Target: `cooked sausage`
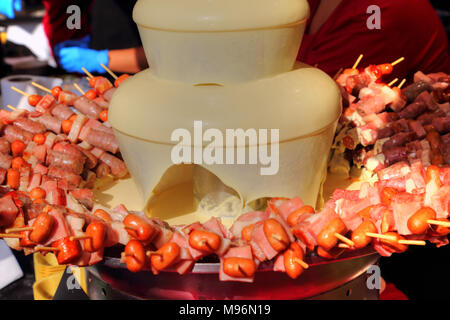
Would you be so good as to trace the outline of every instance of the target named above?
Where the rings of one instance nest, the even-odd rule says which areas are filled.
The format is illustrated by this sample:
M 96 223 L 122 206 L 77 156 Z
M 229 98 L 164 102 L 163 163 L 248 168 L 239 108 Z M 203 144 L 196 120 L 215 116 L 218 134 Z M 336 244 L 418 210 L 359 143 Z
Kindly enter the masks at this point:
M 67 120 L 74 115 L 75 115 L 75 112 L 69 107 L 65 105 L 61 104 L 57 104 L 52 110 L 51 113 L 54 117 L 62 121 Z
M 356 249 L 360 249 L 365 247 L 371 243 L 372 239 L 365 234 L 369 232 L 373 233 L 377 233 L 377 229 L 375 225 L 372 221 L 368 220 L 364 220 L 360 225 L 360 226 L 355 229 L 352 234 L 352 239 L 350 239 L 354 242 L 354 246 Z
M 14 122 L 14 126 L 26 131 L 32 133 L 33 135 L 46 132 L 46 128 L 41 124 L 37 122 L 31 120 L 27 118 L 19 118 Z
M 235 257 L 231 257 L 229 258 L 225 258 L 223 262 L 223 269 L 224 273 L 232 277 L 239 278 L 246 278 L 253 277 L 256 272 L 256 264 L 252 259 Z
M 304 260 L 304 254 L 303 250 L 297 242 L 293 242 L 288 249 L 284 252 L 283 256 L 283 260 L 286 272 L 286 273 L 290 278 L 295 279 L 299 277 L 304 271 L 303 265 L 299 264 L 298 260 Z
M 325 251 L 329 251 L 337 245 L 338 241 L 335 235 L 335 233 L 343 234 L 347 232 L 347 228 L 343 222 L 340 218 L 335 218 L 329 222 L 320 232 L 317 237 L 317 241 L 318 245 L 324 249 Z
M 33 229 L 29 235 L 29 239 L 33 242 L 43 244 L 47 241 L 53 230 L 54 220 L 52 216 L 45 212 L 43 212 L 37 217 L 32 225 Z
M 148 223 L 138 216 L 133 214 L 128 214 L 125 218 L 123 222 L 128 233 L 132 237 L 138 240 L 143 241 L 149 241 L 155 234 L 155 229 Z
M 172 242 L 168 242 L 159 249 L 159 250 L 152 254 L 150 259 L 152 267 L 159 271 L 161 271 L 173 265 L 177 261 L 180 254 L 181 249 L 176 243 Z
M 191 247 L 197 250 L 209 253 L 212 253 L 216 251 L 220 248 L 221 242 L 222 240 L 220 236 L 212 232 L 205 231 L 201 230 L 195 230 L 190 233 L 189 238 L 189 243 Z
M 266 219 L 263 226 L 264 233 L 273 249 L 279 252 L 285 249 L 289 246 L 290 241 L 289 237 L 286 232 L 282 225 L 277 220 L 273 219 Z
M 82 96 L 75 100 L 73 104 L 76 109 L 83 114 L 88 117 L 94 119 L 98 119 L 100 114 L 103 109 L 97 104 L 92 100 L 91 100 L 84 96 Z
M 90 238 L 85 239 L 85 250 L 92 253 L 100 250 L 103 248 L 106 237 L 106 227 L 102 222 L 96 221 L 92 221 L 88 226 L 86 230 L 86 236 Z
M 288 225 L 292 227 L 296 226 L 299 218 L 304 214 L 307 213 L 315 213 L 315 211 L 313 207 L 309 206 L 303 206 L 303 207 L 297 210 L 296 210 L 288 216 L 287 221 Z
M 431 220 L 435 220 L 436 218 L 436 213 L 432 208 L 426 207 L 419 210 L 413 215 L 408 219 L 407 225 L 409 230 L 414 234 L 425 234 L 428 230 L 430 226 L 428 222 L 426 221 Z
M 143 270 L 145 266 L 146 262 L 146 255 L 144 247 L 140 241 L 134 240 L 130 240 L 127 244 L 125 248 L 125 259 L 128 270 L 135 273 Z
M 58 250 L 56 256 L 57 256 L 57 260 L 60 265 L 69 264 L 79 258 L 82 254 L 82 250 L 78 240 L 70 240 L 71 236 L 58 240 L 52 243 L 52 247 L 57 248 Z

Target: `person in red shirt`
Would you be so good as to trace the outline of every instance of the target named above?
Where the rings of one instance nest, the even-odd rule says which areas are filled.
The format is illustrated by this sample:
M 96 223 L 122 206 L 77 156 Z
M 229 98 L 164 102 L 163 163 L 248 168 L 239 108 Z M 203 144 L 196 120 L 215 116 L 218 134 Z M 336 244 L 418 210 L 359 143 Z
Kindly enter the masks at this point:
M 427 0 L 316 0 L 308 0 L 311 8 L 311 14 L 307 26 L 303 42 L 297 59 L 310 65 L 316 65 L 332 77 L 342 68 L 348 68 L 352 66 L 360 54 L 365 54 L 360 66 L 392 62 L 401 57 L 406 57 L 405 61 L 395 67 L 392 78 L 411 78 L 416 71 L 427 73 L 442 71 L 450 74 L 449 44 L 445 30 L 436 12 Z M 381 28 L 370 30 L 366 24 L 372 13 L 367 13 L 368 6 L 377 5 L 381 11 Z

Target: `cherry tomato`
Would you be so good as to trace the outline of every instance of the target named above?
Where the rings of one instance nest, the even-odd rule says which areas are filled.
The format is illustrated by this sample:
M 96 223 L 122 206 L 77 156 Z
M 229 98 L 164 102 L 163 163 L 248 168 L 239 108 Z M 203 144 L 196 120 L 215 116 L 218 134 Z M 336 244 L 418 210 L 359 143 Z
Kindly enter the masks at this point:
M 13 156 L 18 156 L 22 155 L 22 154 L 26 147 L 26 144 L 21 140 L 14 140 L 11 145 L 11 149 Z
M 43 96 L 38 95 L 32 95 L 28 96 L 28 103 L 31 104 L 29 105 L 34 107 L 41 101 L 42 97 Z
M 46 140 L 46 136 L 43 134 L 36 134 L 35 136 L 34 134 L 33 140 L 36 144 L 41 145 L 43 145 L 44 144 Z
M 10 188 L 14 189 L 18 189 L 20 185 L 20 174 L 19 170 L 11 168 L 11 169 L 8 170 L 7 175 L 7 184 Z
M 52 96 L 56 99 L 58 99 L 60 92 L 61 94 L 62 88 L 58 86 L 54 87 L 51 91 L 52 91 Z
M 15 169 L 20 169 L 22 167 L 27 165 L 27 162 L 21 157 L 17 157 L 13 159 L 11 163 L 11 167 Z
M 88 90 L 85 94 L 85 96 L 89 99 L 93 100 L 97 98 L 97 94 L 96 91 L 91 89 L 92 90 Z
M 383 75 L 390 74 L 393 72 L 393 68 L 392 64 L 388 63 L 386 64 L 384 64 L 378 65 L 378 67 L 381 71 L 381 72 Z
M 71 130 L 73 123 L 73 121 L 69 120 L 64 120 L 62 123 L 62 129 L 64 133 L 69 134 Z
M 130 75 L 126 74 L 121 75 L 118 79 L 116 79 L 114 84 L 117 89 L 123 82 L 129 78 L 130 78 Z
M 106 110 L 101 111 L 101 113 L 99 115 L 100 120 L 104 122 L 108 121 L 108 110 L 104 109 Z
M 30 193 L 30 197 L 32 200 L 45 199 L 46 197 L 46 191 L 43 189 L 39 187 L 35 187 L 37 188 L 33 188 Z

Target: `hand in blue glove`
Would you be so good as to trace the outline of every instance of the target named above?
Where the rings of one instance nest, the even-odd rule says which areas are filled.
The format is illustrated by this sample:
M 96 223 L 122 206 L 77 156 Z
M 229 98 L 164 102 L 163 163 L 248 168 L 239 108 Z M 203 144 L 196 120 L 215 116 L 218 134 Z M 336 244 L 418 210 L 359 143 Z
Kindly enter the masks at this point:
M 64 48 L 72 47 L 89 48 L 91 39 L 90 35 L 80 39 L 74 40 L 69 40 L 62 42 L 58 44 L 53 47 L 53 51 L 55 56 L 58 61 L 60 60 L 60 51 Z
M 22 9 L 22 4 L 21 0 L 1 0 L 0 3 L 0 13 L 5 15 L 12 20 L 15 16 L 15 11 L 21 11 Z
M 66 48 L 62 48 L 59 52 L 59 62 L 62 68 L 69 72 L 77 72 L 82 73 L 82 67 L 86 68 L 90 72 L 105 73 L 105 70 L 101 66 L 101 64 L 108 65 L 109 63 L 109 59 L 108 50 L 99 51 L 91 49 L 78 47 L 70 47 Z

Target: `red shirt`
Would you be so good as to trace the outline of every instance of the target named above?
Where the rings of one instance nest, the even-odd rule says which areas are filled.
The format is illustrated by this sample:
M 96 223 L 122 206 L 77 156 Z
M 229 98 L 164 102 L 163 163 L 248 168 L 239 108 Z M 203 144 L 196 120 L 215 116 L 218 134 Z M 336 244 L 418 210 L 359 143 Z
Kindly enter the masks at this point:
M 90 33 L 90 29 L 88 12 L 92 1 L 90 0 L 42 0 L 45 8 L 45 14 L 43 20 L 44 29 L 50 44 L 52 48 L 57 44 L 70 39 L 79 39 L 84 37 Z M 81 10 L 81 29 L 76 29 L 70 30 L 67 26 L 67 19 L 72 15 L 67 13 L 67 8 L 72 5 L 78 5 Z
M 419 70 L 428 73 L 442 71 L 450 74 L 450 63 L 448 39 L 443 26 L 434 9 L 427 0 L 343 0 L 321 28 L 313 35 L 308 34 L 311 19 L 309 20 L 303 42 L 298 56 L 299 60 L 310 65 L 318 64 L 318 67 L 333 77 L 341 67 L 348 68 L 354 64 L 360 54 L 365 54 L 359 67 L 365 67 L 370 64 L 377 64 L 393 62 L 401 57 L 406 57 L 405 61 L 397 65 L 391 78 L 411 78 L 414 73 Z M 370 15 L 365 12 L 370 5 L 378 5 L 381 10 L 381 29 L 368 30 L 367 21 Z M 308 0 L 311 7 L 311 18 L 316 13 L 320 0 Z

